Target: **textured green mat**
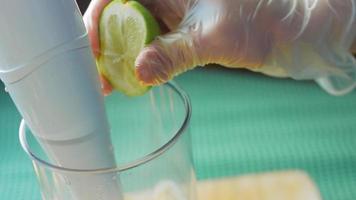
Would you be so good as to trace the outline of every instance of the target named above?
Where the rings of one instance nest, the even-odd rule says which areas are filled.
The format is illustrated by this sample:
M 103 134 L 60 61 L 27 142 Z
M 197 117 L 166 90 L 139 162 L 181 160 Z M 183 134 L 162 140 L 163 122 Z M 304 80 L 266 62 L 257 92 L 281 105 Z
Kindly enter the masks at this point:
M 298 82 L 286 79 L 275 79 L 239 70 L 233 70 L 209 68 L 192 71 L 178 78 L 178 82 L 190 95 L 193 105 L 193 113 L 191 129 L 197 174 L 200 179 L 238 175 L 249 173 L 283 169 L 302 169 L 308 172 L 319 186 L 325 200 L 356 200 L 356 92 L 343 97 L 333 97 L 328 95 L 311 82 Z M 20 118 L 9 98 L 1 87 L 0 94 L 0 199 L 17 200 L 38 200 L 40 196 L 30 161 L 22 151 L 17 138 L 17 131 Z

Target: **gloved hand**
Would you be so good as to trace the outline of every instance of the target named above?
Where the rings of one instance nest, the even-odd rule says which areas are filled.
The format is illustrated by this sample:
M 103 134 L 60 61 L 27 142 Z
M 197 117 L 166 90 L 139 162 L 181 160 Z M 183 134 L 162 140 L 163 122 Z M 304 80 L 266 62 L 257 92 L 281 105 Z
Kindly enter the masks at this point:
M 233 68 L 245 68 L 273 76 L 284 77 L 291 77 L 298 80 L 309 79 L 314 79 L 331 94 L 344 94 L 356 87 L 356 62 L 350 51 L 351 47 L 356 35 L 356 0 L 312 0 L 172 0 L 139 0 L 142 4 L 148 8 L 160 23 L 167 33 L 159 37 L 143 50 L 136 60 L 136 73 L 138 77 L 144 84 L 153 85 L 164 83 L 180 73 L 198 66 L 214 63 Z M 100 12 L 110 0 L 93 0 L 84 17 L 90 36 L 94 51 L 97 56 L 100 52 L 97 29 Z M 107 83 L 104 88 L 110 91 Z

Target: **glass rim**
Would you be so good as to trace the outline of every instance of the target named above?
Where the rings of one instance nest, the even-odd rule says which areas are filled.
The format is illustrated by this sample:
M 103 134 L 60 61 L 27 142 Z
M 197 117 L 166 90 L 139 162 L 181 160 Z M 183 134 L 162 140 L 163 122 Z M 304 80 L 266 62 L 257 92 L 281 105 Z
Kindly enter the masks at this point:
M 187 93 L 177 85 L 174 81 L 170 81 L 165 84 L 171 88 L 180 98 L 183 102 L 185 110 L 185 114 L 183 122 L 177 130 L 169 140 L 155 150 L 141 157 L 123 164 L 110 168 L 86 169 L 79 169 L 69 168 L 58 166 L 42 159 L 35 154 L 31 149 L 27 141 L 26 132 L 26 128 L 27 126 L 23 118 L 21 121 L 19 129 L 19 137 L 20 143 L 23 149 L 33 162 L 35 162 L 44 167 L 55 171 L 69 173 L 88 173 L 92 174 L 113 173 L 123 172 L 137 167 L 145 164 L 159 157 L 171 148 L 178 140 L 183 134 L 186 130 L 190 122 L 192 110 L 191 102 Z

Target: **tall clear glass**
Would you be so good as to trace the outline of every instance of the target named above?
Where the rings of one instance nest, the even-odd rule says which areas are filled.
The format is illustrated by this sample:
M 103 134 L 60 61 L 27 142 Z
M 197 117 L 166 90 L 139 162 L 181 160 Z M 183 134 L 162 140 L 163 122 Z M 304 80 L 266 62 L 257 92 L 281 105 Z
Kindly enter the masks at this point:
M 117 168 L 88 170 L 84 169 L 70 169 L 63 166 L 57 166 L 47 158 L 45 153 L 36 139 L 22 121 L 19 132 L 21 145 L 32 160 L 36 175 L 38 179 L 43 200 L 77 200 L 70 190 L 71 184 L 68 176 L 81 178 L 87 176 L 95 177 L 111 175 L 120 182 L 125 200 L 196 200 L 195 193 L 195 176 L 192 158 L 190 134 L 188 128 L 191 112 L 191 106 L 188 95 L 174 83 L 169 83 L 158 87 L 153 88 L 144 96 L 132 98 L 116 93 L 106 98 L 107 110 L 111 126 L 113 149 L 117 163 Z M 95 199 L 101 200 L 100 194 L 106 190 L 106 185 L 98 185 Z

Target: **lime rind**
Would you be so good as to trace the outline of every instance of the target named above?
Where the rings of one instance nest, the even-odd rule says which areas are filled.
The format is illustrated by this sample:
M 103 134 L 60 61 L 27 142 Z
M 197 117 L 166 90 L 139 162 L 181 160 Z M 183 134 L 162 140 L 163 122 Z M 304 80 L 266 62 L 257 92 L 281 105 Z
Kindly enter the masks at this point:
M 148 44 L 154 40 L 156 36 L 157 36 L 160 34 L 160 30 L 158 22 L 155 19 L 149 11 L 142 5 L 136 1 L 129 1 L 126 3 L 130 5 L 134 8 L 140 11 L 145 20 L 146 24 L 146 29 L 150 31 L 147 32 L 145 44 Z

